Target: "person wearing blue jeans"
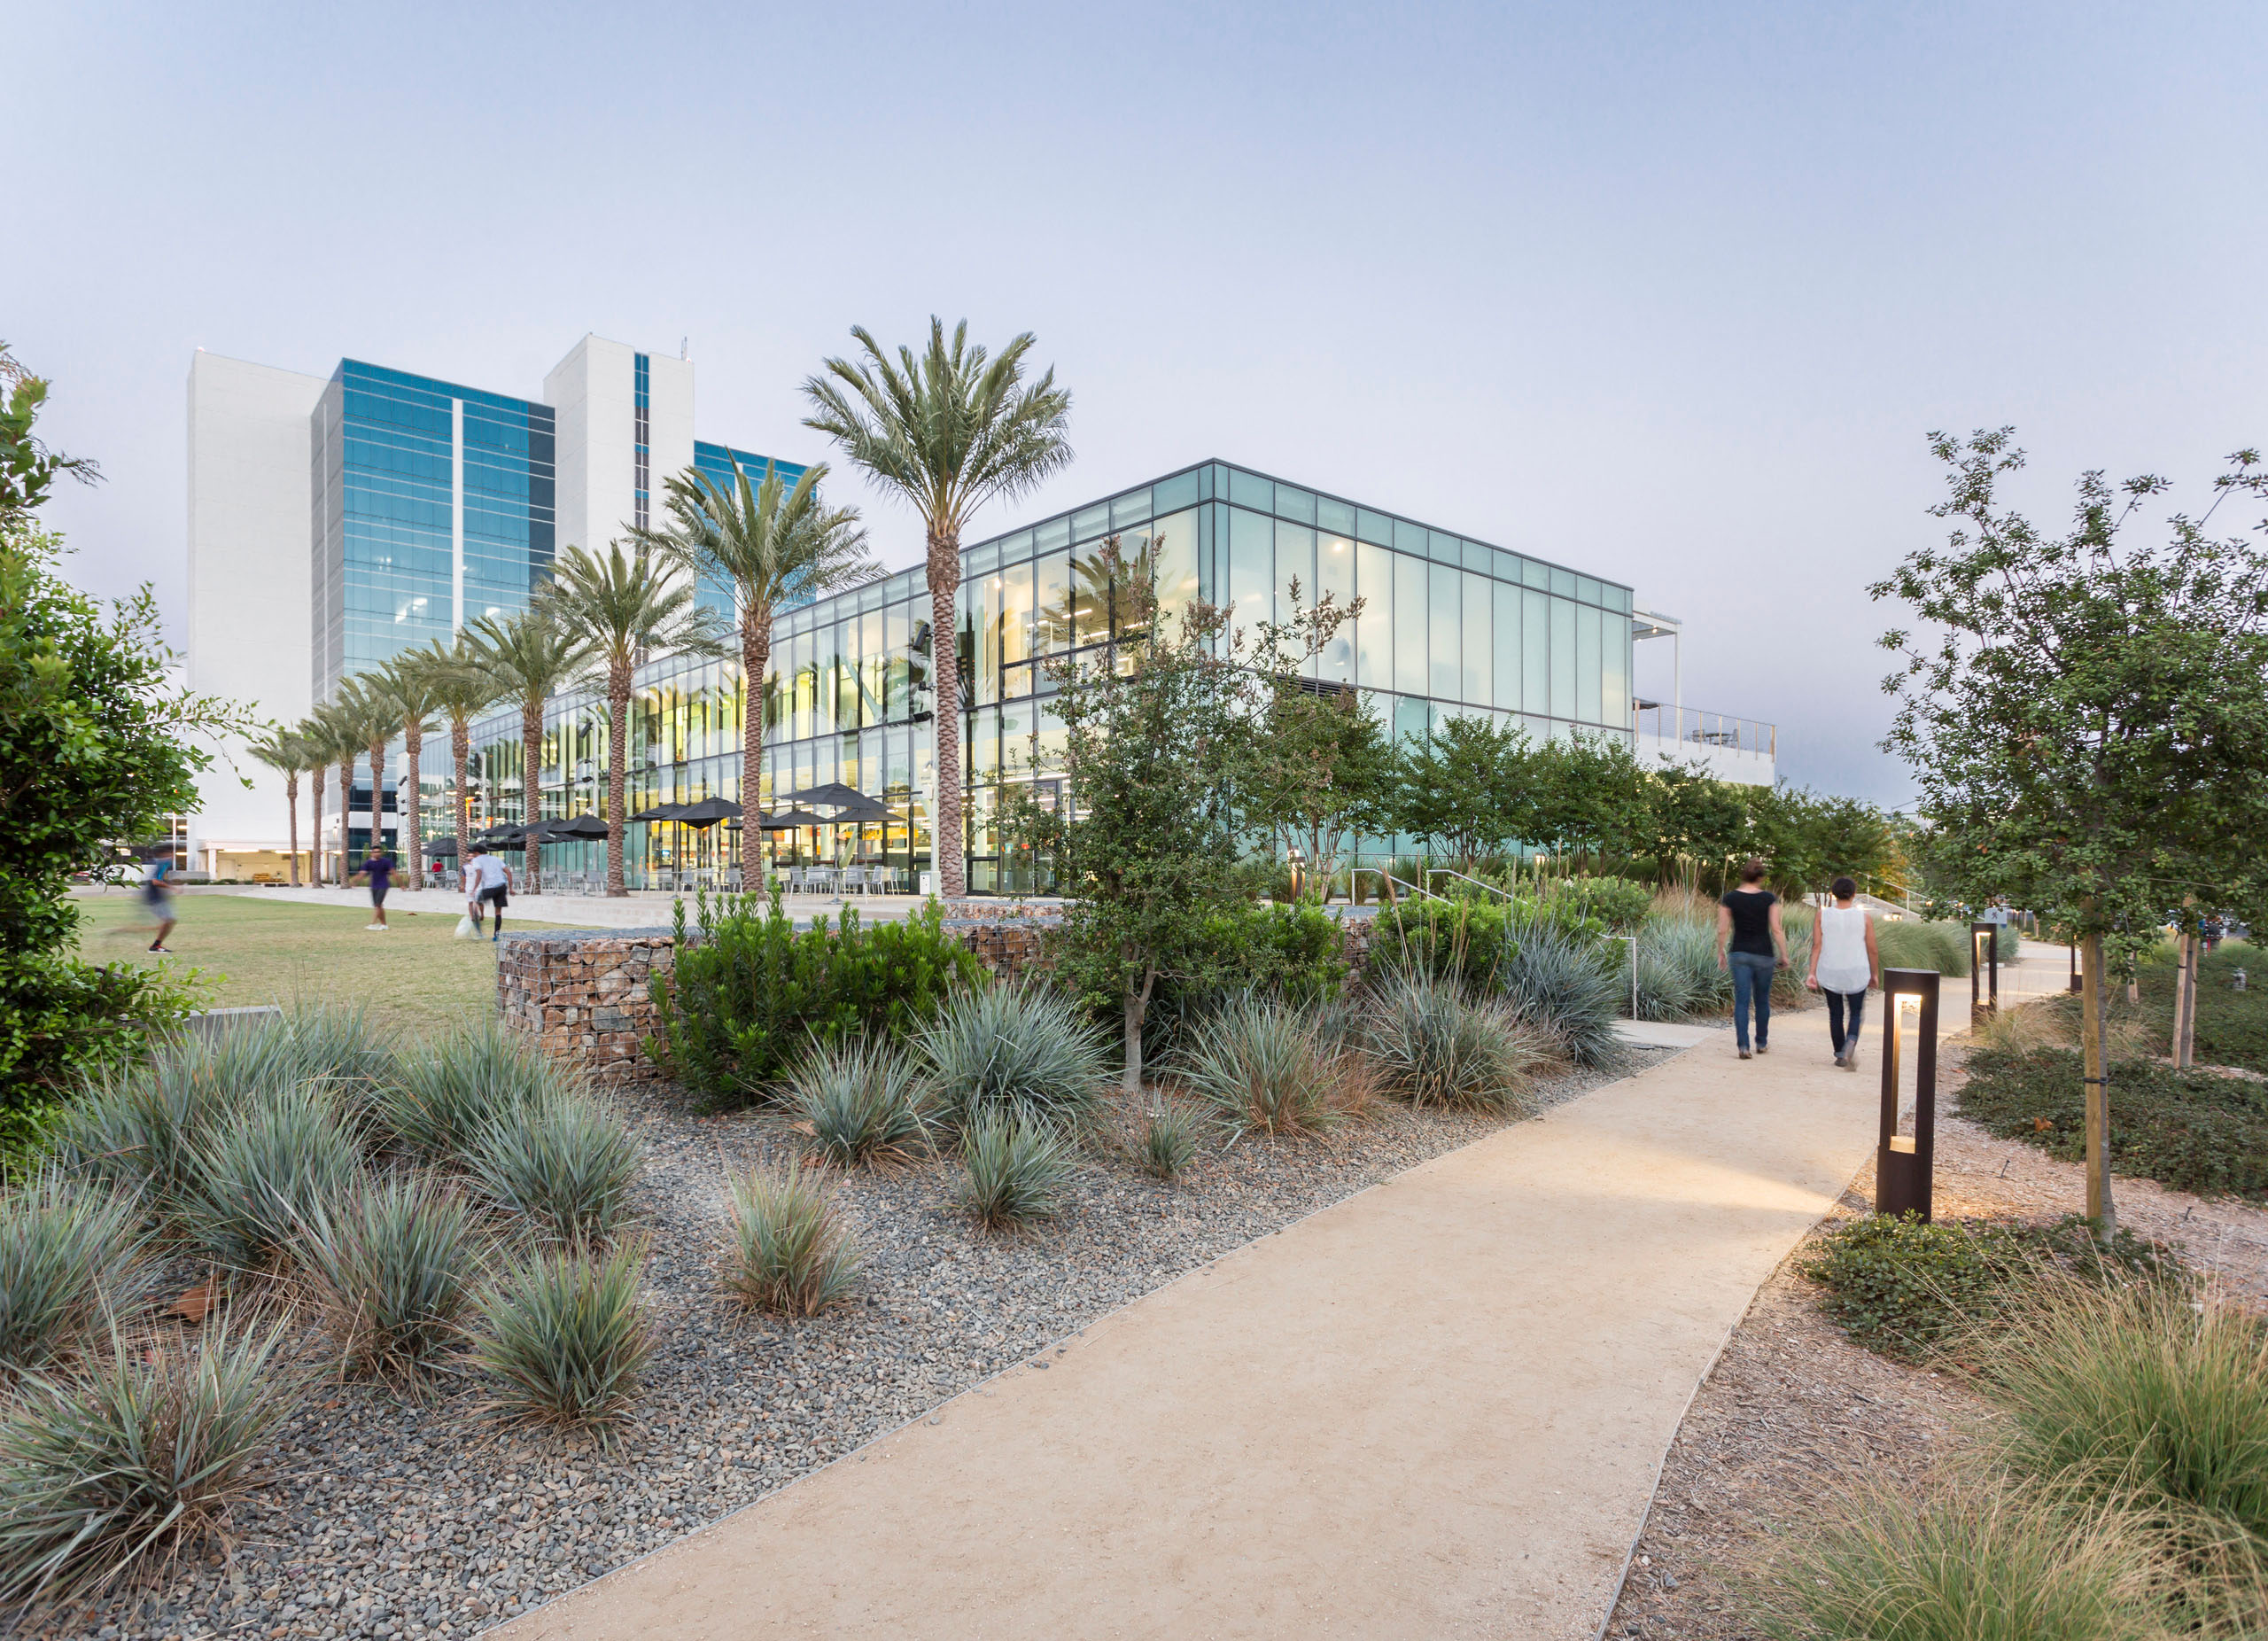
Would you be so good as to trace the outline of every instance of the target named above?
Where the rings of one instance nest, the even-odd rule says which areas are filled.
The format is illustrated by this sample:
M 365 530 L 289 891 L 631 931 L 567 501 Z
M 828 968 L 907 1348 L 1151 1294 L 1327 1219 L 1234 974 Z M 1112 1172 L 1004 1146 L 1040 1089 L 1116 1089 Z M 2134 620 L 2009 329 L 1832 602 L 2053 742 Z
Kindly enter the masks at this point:
M 1743 865 L 1740 884 L 1721 897 L 1717 942 L 1720 965 L 1729 971 L 1734 985 L 1734 1022 L 1736 1047 L 1741 1060 L 1751 1058 L 1750 1023 L 1752 1009 L 1754 1019 L 1754 1054 L 1768 1053 L 1771 987 L 1775 970 L 1789 964 L 1783 918 L 1777 897 L 1762 885 L 1767 868 L 1760 859 L 1751 858 Z

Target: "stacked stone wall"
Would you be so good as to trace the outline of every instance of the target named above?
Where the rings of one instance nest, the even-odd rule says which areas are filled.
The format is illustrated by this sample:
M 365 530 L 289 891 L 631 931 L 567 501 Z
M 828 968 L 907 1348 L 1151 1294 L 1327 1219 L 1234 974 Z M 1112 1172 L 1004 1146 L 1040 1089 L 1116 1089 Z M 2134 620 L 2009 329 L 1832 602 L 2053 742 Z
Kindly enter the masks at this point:
M 597 1078 L 616 1082 L 652 1080 L 662 1075 L 643 1050 L 643 1040 L 657 1029 L 658 1016 L 649 992 L 653 976 L 669 971 L 675 957 L 671 933 L 664 929 L 508 933 L 499 945 L 497 977 L 499 1009 L 508 1028 L 532 1040 L 548 1058 Z

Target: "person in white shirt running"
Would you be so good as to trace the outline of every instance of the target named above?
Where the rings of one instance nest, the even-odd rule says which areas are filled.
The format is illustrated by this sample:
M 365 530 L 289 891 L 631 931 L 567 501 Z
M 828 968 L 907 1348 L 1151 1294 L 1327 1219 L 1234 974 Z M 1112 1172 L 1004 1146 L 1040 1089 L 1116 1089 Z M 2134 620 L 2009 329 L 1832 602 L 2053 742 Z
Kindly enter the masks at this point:
M 1868 989 L 1879 983 L 1879 957 L 1873 922 L 1868 912 L 1855 905 L 1856 883 L 1848 875 L 1832 881 L 1833 904 L 1819 910 L 1807 986 L 1825 994 L 1835 1063 L 1850 1072 L 1857 1070 L 1860 1035 Z
M 472 918 L 478 929 L 482 922 L 484 908 L 493 908 L 493 931 L 490 937 L 493 944 L 501 936 L 504 910 L 509 902 L 510 878 L 509 867 L 497 857 L 488 852 L 485 846 L 474 844 L 464 869 L 464 886 L 467 896 L 467 914 Z

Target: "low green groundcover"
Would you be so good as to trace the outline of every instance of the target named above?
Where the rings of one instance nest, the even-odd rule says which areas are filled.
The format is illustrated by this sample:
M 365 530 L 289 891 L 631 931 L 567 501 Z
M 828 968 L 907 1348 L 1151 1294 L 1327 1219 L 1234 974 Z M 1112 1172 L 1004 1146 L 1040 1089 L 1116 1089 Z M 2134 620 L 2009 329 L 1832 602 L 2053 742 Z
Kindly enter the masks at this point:
M 2202 1194 L 2233 1194 L 2256 1201 L 2268 1200 L 2268 1084 L 2202 1070 L 2179 1071 L 2148 1060 L 2126 1060 L 2110 1067 L 2109 1148 L 2114 1170 Z M 2080 1056 L 2075 1049 L 2038 1048 L 2022 1052 L 1980 1048 L 1968 1056 L 1968 1080 L 1960 1093 L 1961 1114 L 2000 1137 L 2026 1140 L 2063 1161 L 2083 1160 L 2085 1135 Z

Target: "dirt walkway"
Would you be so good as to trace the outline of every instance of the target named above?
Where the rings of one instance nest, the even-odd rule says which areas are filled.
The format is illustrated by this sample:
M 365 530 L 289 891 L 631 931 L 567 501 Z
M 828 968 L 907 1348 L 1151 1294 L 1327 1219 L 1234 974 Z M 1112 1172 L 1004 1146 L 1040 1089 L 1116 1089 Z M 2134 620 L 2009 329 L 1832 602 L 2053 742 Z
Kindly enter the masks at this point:
M 1822 1010 L 1778 1019 L 1773 1055 L 1742 1064 L 1724 1033 L 1666 1063 L 1398 1177 L 1176 1282 L 906 1428 L 662 1552 L 492 1633 L 511 1637 L 1513 1637 L 1534 1641 L 1591 1641 L 1604 1619 L 1663 1456 L 1697 1382 L 1765 1278 L 1840 1192 L 1871 1149 L 1876 1081 L 1829 1066 Z

